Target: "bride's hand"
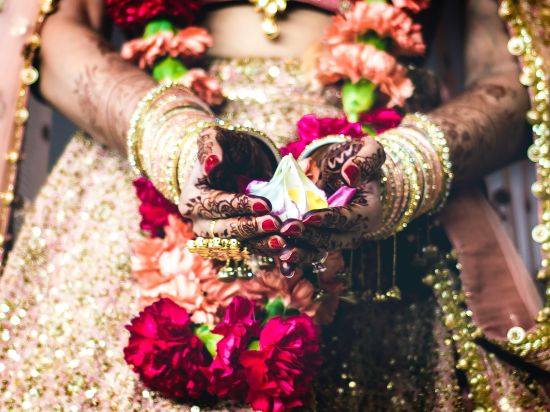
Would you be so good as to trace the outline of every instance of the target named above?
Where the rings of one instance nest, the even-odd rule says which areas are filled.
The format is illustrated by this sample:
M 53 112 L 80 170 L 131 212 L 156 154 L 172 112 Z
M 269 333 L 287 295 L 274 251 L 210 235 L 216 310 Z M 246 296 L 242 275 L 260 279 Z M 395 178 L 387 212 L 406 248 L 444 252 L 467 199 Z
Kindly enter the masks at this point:
M 302 221 L 294 220 L 285 222 L 281 229 L 281 233 L 301 247 L 293 247 L 285 251 L 281 256 L 281 261 L 286 262 L 286 271 L 319 258 L 319 251 L 329 250 L 348 249 L 357 247 L 365 235 L 379 228 L 381 224 L 380 179 L 380 170 L 385 158 L 384 150 L 381 145 L 371 138 L 367 137 L 333 145 L 315 159 L 320 169 L 318 184 L 329 196 L 344 185 L 356 188 L 357 192 L 349 205 L 312 211 L 306 214 Z
M 179 205 L 180 213 L 192 219 L 194 231 L 197 236 L 210 237 L 213 226 L 213 235 L 225 238 L 236 238 L 247 243 L 251 249 L 260 254 L 271 255 L 278 253 L 287 245 L 284 240 L 278 233 L 281 227 L 281 222 L 277 217 L 270 215 L 271 205 L 267 199 L 240 193 L 239 186 L 251 179 L 259 179 L 270 180 L 275 166 L 271 160 L 267 151 L 253 138 L 243 132 L 229 130 L 215 126 L 204 129 L 200 134 L 198 140 L 198 161 L 187 184 L 183 189 Z

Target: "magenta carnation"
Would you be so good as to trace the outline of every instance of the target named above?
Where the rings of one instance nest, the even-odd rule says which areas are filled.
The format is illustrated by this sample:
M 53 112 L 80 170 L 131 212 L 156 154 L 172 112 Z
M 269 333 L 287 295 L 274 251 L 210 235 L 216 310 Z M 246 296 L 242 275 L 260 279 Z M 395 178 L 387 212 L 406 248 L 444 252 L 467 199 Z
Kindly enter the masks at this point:
M 130 333 L 129 343 L 124 350 L 125 361 L 132 366 L 134 371 L 139 374 L 142 381 L 146 386 L 168 397 L 197 399 L 203 394 L 206 387 L 206 380 L 201 370 L 207 363 L 204 346 L 200 339 L 196 336 L 190 328 L 190 320 L 187 312 L 169 299 L 162 299 L 147 307 L 126 327 Z
M 162 237 L 164 234 L 164 228 L 168 223 L 168 216 L 171 215 L 181 216 L 176 205 L 167 200 L 154 186 L 149 180 L 143 177 L 139 177 L 133 181 L 137 196 L 141 202 L 139 209 L 142 219 L 139 226 L 142 230 L 150 232 L 151 237 Z
M 303 314 L 284 318 L 277 316 L 269 320 L 261 331 L 259 344 L 260 350 L 248 350 L 240 355 L 240 362 L 244 368 L 246 380 L 250 388 L 246 400 L 256 410 L 275 412 L 281 412 L 305 405 L 311 393 L 311 386 L 317 370 L 321 364 L 318 329 L 309 316 Z
M 312 114 L 305 115 L 297 122 L 297 130 L 298 140 L 291 142 L 279 149 L 282 155 L 292 154 L 296 159 L 303 152 L 306 146 L 315 140 L 330 135 L 338 135 L 342 134 L 354 138 L 362 138 L 365 134 L 362 129 L 362 125 L 368 125 L 378 133 L 385 131 L 398 125 L 402 118 L 401 114 L 395 110 L 381 107 L 361 115 L 359 122 L 349 122 L 345 117 L 339 118 L 319 118 Z
M 239 357 L 247 348 L 251 340 L 258 337 L 260 332 L 260 322 L 257 316 L 258 308 L 255 302 L 241 297 L 234 297 L 231 303 L 226 310 L 224 319 L 211 332 L 224 336 L 217 344 L 217 355 L 206 372 L 209 381 L 208 390 L 211 394 L 222 398 L 229 397 L 236 400 L 244 400 L 248 389 L 243 370 L 239 363 Z

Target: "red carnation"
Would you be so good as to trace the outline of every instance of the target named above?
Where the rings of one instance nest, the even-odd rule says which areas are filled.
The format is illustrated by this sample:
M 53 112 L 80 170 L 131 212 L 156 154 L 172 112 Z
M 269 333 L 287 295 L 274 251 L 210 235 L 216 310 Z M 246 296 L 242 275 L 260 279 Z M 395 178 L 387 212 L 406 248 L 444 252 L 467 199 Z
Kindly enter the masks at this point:
M 126 327 L 130 333 L 128 346 L 124 350 L 125 361 L 131 365 L 146 386 L 168 397 L 177 398 L 190 398 L 197 399 L 202 395 L 206 386 L 206 380 L 201 370 L 206 364 L 204 345 L 193 333 L 189 326 L 190 322 L 188 313 L 169 299 L 161 299 L 147 307 Z
M 260 322 L 257 318 L 256 313 L 258 309 L 255 302 L 241 297 L 234 297 L 231 303 L 226 310 L 224 319 L 211 332 L 224 336 L 217 344 L 217 355 L 210 366 L 206 373 L 209 381 L 208 391 L 213 395 L 223 398 L 229 397 L 236 400 L 243 400 L 248 389 L 243 370 L 239 363 L 239 357 L 247 348 L 251 340 L 259 336 L 260 328 Z
M 201 4 L 200 0 L 105 0 L 107 13 L 113 20 L 118 25 L 125 29 L 136 31 L 143 28 L 148 22 L 154 19 L 163 17 L 173 20 L 176 24 L 184 26 L 189 25 L 193 20 L 199 9 Z
M 319 333 L 311 317 L 302 314 L 283 319 L 279 316 L 270 319 L 262 330 L 260 335 L 259 350 L 250 350 L 242 353 L 239 360 L 245 371 L 246 380 L 250 388 L 246 400 L 255 409 L 263 411 L 283 412 L 304 405 L 311 393 L 311 386 L 316 371 L 321 363 L 321 357 L 319 351 Z
M 154 186 L 147 178 L 139 177 L 133 181 L 137 196 L 141 202 L 139 209 L 142 219 L 139 226 L 142 230 L 150 232 L 151 237 L 162 237 L 164 234 L 164 228 L 168 223 L 168 215 L 175 215 L 180 216 L 177 206 L 166 199 Z

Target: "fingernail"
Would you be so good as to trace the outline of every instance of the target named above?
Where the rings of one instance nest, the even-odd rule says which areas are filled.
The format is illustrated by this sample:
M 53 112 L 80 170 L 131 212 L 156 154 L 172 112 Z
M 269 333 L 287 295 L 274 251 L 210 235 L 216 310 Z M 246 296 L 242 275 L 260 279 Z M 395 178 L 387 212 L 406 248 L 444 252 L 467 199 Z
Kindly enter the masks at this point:
M 302 234 L 302 228 L 300 225 L 296 224 L 292 224 L 288 226 L 281 230 L 281 233 L 291 236 L 298 236 Z
M 348 165 L 343 171 L 343 172 L 346 176 L 348 179 L 348 181 L 351 186 L 355 185 L 356 182 L 359 176 L 359 169 L 354 165 Z
M 272 219 L 267 219 L 261 223 L 261 226 L 264 231 L 274 231 L 278 229 L 276 224 L 275 223 Z
M 292 251 L 292 252 L 284 254 L 280 256 L 280 260 L 285 262 L 292 263 L 296 263 L 296 262 L 298 258 L 298 254 L 295 252 L 297 251 Z
M 255 202 L 252 206 L 253 211 L 257 213 L 266 213 L 270 211 L 270 210 L 264 203 L 260 202 Z
M 220 163 L 220 159 L 215 155 L 210 155 L 205 161 L 204 167 L 206 175 L 207 174 L 209 174 L 213 168 L 219 164 Z
M 281 267 L 280 269 L 282 274 L 286 277 L 290 278 L 294 276 L 296 271 L 296 266 L 292 264 L 286 262 L 282 262 Z
M 269 244 L 270 248 L 275 249 L 282 249 L 285 245 L 282 241 L 277 238 L 273 238 L 269 240 Z
M 320 216 L 316 215 L 312 215 L 303 220 L 305 221 L 303 223 L 316 225 L 321 224 L 322 220 L 322 219 Z

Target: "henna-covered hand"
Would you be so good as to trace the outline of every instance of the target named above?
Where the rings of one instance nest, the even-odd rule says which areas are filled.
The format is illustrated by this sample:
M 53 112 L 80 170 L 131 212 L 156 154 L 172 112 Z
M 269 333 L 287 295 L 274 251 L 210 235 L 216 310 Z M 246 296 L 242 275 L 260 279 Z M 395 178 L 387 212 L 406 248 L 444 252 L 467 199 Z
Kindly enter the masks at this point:
M 286 271 L 291 273 L 299 266 L 318 259 L 320 250 L 330 250 L 349 249 L 357 247 L 366 234 L 379 228 L 381 224 L 380 169 L 385 159 L 385 154 L 381 145 L 372 138 L 362 138 L 339 144 L 333 145 L 316 159 L 320 169 L 318 185 L 330 195 L 344 185 L 355 187 L 357 191 L 351 202 L 345 206 L 312 211 L 306 214 L 302 221 L 294 220 L 285 222 L 281 229 L 281 233 L 290 245 L 280 257 L 286 267 Z
M 273 172 L 274 164 L 265 148 L 253 138 L 246 133 L 228 130 L 217 126 L 205 128 L 199 135 L 198 142 L 197 162 L 194 166 L 191 178 L 183 189 L 179 205 L 180 213 L 193 220 L 195 233 L 199 236 L 210 237 L 211 222 L 215 221 L 213 235 L 223 237 L 233 237 L 246 242 L 256 252 L 267 255 L 271 255 L 283 249 L 286 244 L 282 237 L 277 234 L 281 226 L 280 219 L 270 215 L 271 203 L 266 199 L 242 193 L 242 186 L 252 179 L 269 179 Z
M 385 159 L 385 154 L 381 145 L 372 138 L 365 137 L 361 139 L 356 139 L 343 143 L 330 146 L 329 149 L 322 153 L 317 161 L 319 163 L 320 171 L 318 186 L 325 190 L 330 195 L 343 185 L 355 187 L 365 182 L 378 179 L 379 171 Z

